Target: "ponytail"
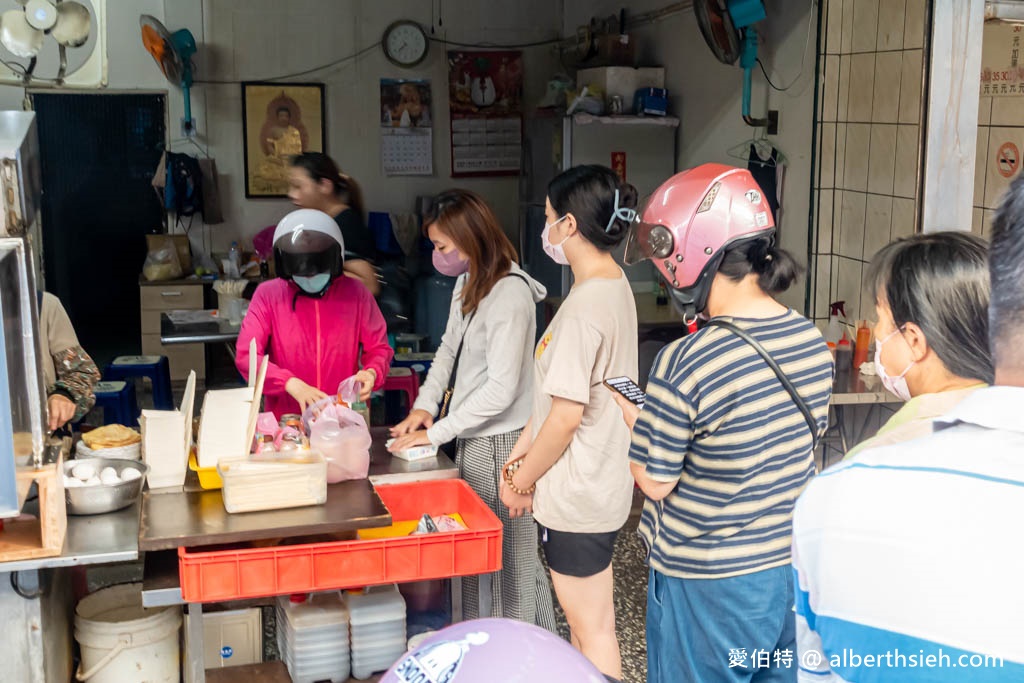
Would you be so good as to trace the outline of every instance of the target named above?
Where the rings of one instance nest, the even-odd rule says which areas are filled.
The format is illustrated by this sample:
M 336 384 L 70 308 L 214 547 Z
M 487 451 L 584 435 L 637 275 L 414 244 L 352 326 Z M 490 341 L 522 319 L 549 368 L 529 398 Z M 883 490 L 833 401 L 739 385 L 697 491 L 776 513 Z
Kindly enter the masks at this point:
M 359 215 L 365 223 L 366 217 L 362 191 L 357 182 L 351 177 L 341 172 L 337 164 L 328 155 L 318 152 L 304 152 L 291 158 L 291 167 L 304 169 L 314 182 L 329 180 L 333 186 L 335 196 Z
M 718 272 L 732 280 L 738 282 L 751 273 L 757 274 L 759 287 L 768 294 L 776 295 L 785 291 L 797 280 L 803 269 L 789 252 L 780 248 L 776 244 L 774 234 L 741 241 L 728 248 Z

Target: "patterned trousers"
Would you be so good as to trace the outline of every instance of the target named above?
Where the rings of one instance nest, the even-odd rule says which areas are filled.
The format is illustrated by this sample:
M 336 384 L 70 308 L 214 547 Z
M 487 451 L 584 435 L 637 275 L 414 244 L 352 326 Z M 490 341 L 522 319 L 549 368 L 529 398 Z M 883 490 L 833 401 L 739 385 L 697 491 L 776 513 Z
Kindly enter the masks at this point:
M 492 594 L 493 616 L 521 620 L 557 633 L 550 585 L 540 560 L 537 525 L 530 514 L 511 520 L 508 510 L 500 500 L 498 486 L 502 467 L 507 460 L 522 430 L 491 436 L 458 440 L 456 462 L 461 476 L 501 520 L 503 527 L 502 570 L 495 575 L 492 581 Z M 463 611 L 465 620 L 479 617 L 479 580 L 475 577 L 463 577 Z

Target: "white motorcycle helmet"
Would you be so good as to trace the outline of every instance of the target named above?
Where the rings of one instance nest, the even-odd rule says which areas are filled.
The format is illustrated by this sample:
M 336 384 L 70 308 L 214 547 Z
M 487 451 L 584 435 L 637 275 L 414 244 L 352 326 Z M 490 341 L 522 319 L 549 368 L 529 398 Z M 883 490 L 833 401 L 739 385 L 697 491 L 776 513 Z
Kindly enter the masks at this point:
M 292 280 L 305 293 L 311 296 L 323 296 L 333 280 L 342 274 L 344 247 L 344 241 L 336 221 L 323 211 L 311 209 L 299 209 L 288 214 L 280 221 L 274 233 L 273 244 L 276 272 L 279 277 Z

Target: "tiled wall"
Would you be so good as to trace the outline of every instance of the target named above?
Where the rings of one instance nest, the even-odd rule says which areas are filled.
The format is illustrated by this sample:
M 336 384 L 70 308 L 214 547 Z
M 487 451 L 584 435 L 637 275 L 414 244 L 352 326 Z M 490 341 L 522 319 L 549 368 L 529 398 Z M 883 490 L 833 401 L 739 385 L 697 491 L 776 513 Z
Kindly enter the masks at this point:
M 822 26 L 818 69 L 819 97 L 816 132 L 817 175 L 814 181 L 814 242 L 811 249 L 811 315 L 818 321 L 827 320 L 830 301 L 846 300 L 848 319 L 873 318 L 873 301 L 863 295 L 862 277 L 873 254 L 892 239 L 915 233 L 917 221 L 918 167 L 922 142 L 922 86 L 925 71 L 926 0 L 821 0 Z
M 1013 95 L 994 96 L 986 95 L 983 87 L 979 107 L 977 151 L 975 173 L 972 232 L 987 238 L 993 214 L 1010 183 L 1020 172 L 1024 150 L 1024 91 Z M 997 23 L 986 23 L 984 30 L 984 41 L 1005 41 L 1007 32 L 1014 30 L 1012 25 Z M 1016 150 L 1015 168 L 1013 165 L 1013 150 Z M 1000 154 L 1005 148 L 1009 153 Z

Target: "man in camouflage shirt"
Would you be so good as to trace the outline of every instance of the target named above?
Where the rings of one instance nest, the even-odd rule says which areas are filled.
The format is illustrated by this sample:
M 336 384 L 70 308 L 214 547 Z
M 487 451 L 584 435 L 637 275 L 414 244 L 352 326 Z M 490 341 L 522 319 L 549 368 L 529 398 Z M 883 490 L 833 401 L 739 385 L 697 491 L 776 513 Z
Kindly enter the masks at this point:
M 42 293 L 40 303 L 40 337 L 41 361 L 46 389 L 50 431 L 56 431 L 70 422 L 80 420 L 95 404 L 94 388 L 100 377 L 100 372 L 91 358 L 80 345 L 70 320 L 59 299 L 48 293 Z

